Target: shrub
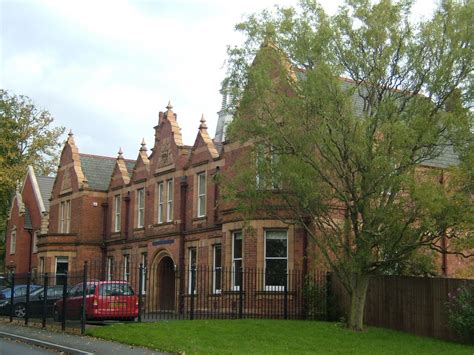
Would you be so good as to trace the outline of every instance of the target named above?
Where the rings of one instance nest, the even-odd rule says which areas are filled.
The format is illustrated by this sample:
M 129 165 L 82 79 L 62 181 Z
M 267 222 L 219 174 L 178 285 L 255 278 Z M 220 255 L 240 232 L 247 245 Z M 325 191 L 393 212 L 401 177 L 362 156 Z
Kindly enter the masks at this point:
M 466 284 L 457 289 L 455 293 L 451 294 L 448 294 L 449 298 L 448 304 L 449 326 L 456 332 L 460 339 L 467 342 L 474 343 L 474 285 L 472 285 Z

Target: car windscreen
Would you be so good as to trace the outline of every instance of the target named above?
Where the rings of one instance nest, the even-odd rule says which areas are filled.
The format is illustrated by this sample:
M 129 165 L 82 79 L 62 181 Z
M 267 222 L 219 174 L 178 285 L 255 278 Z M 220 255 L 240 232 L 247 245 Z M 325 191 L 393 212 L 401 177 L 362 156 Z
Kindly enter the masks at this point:
M 43 287 L 42 287 L 40 288 L 39 288 L 30 293 L 30 296 L 34 296 L 40 294 L 38 293 L 43 293 Z
M 128 284 L 122 283 L 109 283 L 105 284 L 101 284 L 99 292 L 100 296 L 130 296 L 134 294 L 133 290 L 132 289 Z

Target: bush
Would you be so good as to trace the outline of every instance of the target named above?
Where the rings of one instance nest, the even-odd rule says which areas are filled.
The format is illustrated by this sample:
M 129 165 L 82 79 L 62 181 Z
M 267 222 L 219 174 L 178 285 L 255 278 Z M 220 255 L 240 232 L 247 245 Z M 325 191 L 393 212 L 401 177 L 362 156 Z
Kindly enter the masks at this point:
M 449 326 L 457 333 L 461 340 L 472 343 L 474 343 L 474 285 L 465 284 L 456 290 L 456 292 L 452 294 L 448 294 L 449 298 L 448 304 L 449 322 Z

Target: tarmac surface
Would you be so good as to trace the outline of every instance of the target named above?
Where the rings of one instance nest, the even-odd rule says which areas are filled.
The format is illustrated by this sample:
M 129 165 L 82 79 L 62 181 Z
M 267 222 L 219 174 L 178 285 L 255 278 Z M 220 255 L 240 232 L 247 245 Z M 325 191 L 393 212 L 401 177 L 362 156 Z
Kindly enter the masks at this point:
M 85 336 L 75 335 L 62 332 L 58 332 L 31 327 L 16 325 L 5 322 L 0 322 L 0 354 L 9 354 L 7 351 L 16 351 L 9 353 L 14 354 L 46 354 L 50 353 L 77 354 L 82 354 L 86 355 L 93 354 L 110 354 L 117 355 L 140 354 L 168 354 L 145 348 L 132 346 Z M 19 352 L 14 350 L 22 348 L 25 352 Z M 40 351 L 45 349 L 45 353 Z

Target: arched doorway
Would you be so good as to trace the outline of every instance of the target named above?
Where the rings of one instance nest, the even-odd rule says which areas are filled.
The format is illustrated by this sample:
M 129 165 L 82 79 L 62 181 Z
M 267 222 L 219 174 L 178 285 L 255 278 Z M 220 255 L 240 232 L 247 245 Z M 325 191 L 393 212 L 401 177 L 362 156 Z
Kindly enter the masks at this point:
M 157 268 L 158 276 L 158 308 L 162 311 L 166 310 L 166 311 L 170 310 L 174 311 L 175 307 L 175 272 L 174 263 L 170 256 L 164 256 L 160 261 Z

